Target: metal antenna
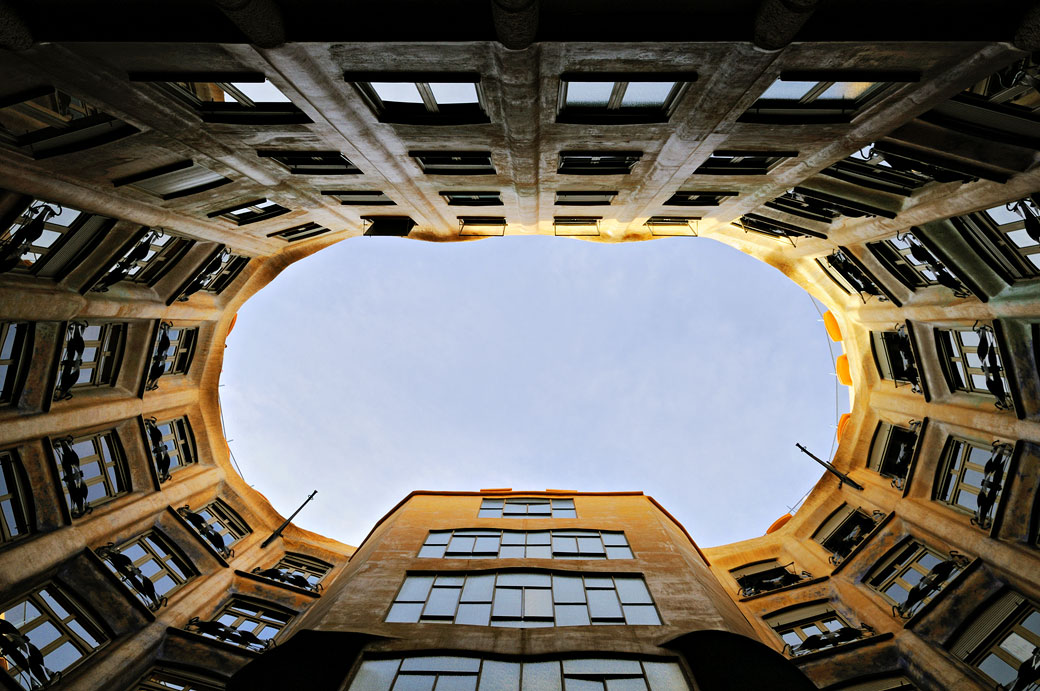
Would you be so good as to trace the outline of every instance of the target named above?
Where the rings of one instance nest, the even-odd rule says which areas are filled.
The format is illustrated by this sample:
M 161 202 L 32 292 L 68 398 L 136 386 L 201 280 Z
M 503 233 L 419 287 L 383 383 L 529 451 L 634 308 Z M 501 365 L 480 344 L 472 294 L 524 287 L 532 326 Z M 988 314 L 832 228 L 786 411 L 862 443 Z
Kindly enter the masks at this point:
M 812 458 L 821 465 L 829 472 L 833 474 L 839 478 L 839 490 L 844 482 L 857 490 L 864 491 L 863 487 L 853 480 L 846 474 L 836 469 L 832 464 L 817 457 L 800 444 L 796 442 L 796 446 L 804 453 Z
M 286 527 L 290 524 L 293 519 L 313 498 L 317 494 L 317 490 L 314 490 L 293 514 L 290 515 L 274 532 L 274 533 L 261 544 L 261 548 L 265 548 L 276 538 L 280 536 Z

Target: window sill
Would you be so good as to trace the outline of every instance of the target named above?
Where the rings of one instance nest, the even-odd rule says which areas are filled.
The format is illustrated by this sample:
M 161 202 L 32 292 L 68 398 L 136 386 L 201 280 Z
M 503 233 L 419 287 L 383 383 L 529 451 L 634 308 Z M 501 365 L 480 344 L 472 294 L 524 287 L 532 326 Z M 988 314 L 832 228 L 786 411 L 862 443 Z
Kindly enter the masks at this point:
M 258 658 L 262 653 L 252 650 L 217 639 L 204 636 L 203 635 L 175 627 L 167 627 L 167 636 L 180 637 L 191 643 L 200 644 L 206 647 L 214 647 L 223 652 L 242 655 L 251 660 Z
M 167 506 L 168 511 L 172 514 L 177 522 L 186 530 L 203 546 L 205 550 L 215 558 L 222 567 L 226 568 L 230 568 L 230 564 L 206 539 L 195 530 L 194 526 L 189 522 L 172 506 Z
M 267 578 L 248 572 L 236 569 L 234 573 L 238 576 L 263 584 L 276 587 L 307 596 L 316 599 L 320 597 L 320 593 L 315 592 L 286 583 Z
M 739 597 L 737 602 L 746 602 L 767 597 L 775 594 L 794 590 L 827 581 L 830 576 L 823 576 L 807 579 L 787 586 L 745 597 Z
M 789 656 L 788 659 L 794 664 L 799 665 L 805 662 L 817 661 L 828 657 L 837 653 L 841 653 L 885 642 L 894 638 L 894 634 L 886 632 L 874 635 L 825 649 L 799 656 Z

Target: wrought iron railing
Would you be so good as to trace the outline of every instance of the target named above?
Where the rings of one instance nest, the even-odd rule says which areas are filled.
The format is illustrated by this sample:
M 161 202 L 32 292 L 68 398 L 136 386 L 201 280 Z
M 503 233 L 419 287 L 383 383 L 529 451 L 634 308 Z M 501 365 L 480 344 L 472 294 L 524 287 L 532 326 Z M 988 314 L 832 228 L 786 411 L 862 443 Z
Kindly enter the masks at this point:
M 192 617 L 186 626 L 186 630 L 193 631 L 203 635 L 207 635 L 223 641 L 261 652 L 273 647 L 274 643 L 272 639 L 262 640 L 249 631 L 234 628 L 217 621 L 203 621 L 198 617 Z
M 90 290 L 97 292 L 106 292 L 115 284 L 129 277 L 131 271 L 137 263 L 146 259 L 153 243 L 164 235 L 160 229 L 150 229 L 134 246 L 131 250 L 114 264 L 110 269 Z
M 200 515 L 190 510 L 189 504 L 177 509 L 178 513 L 188 521 L 201 537 L 211 544 L 225 559 L 234 558 L 234 550 L 225 544 L 224 537 Z
M 976 509 L 970 523 L 986 530 L 992 526 L 992 514 L 1002 488 L 1006 465 L 1010 457 L 1012 446 L 1006 442 L 994 441 L 990 459 L 986 463 L 983 470 L 984 476 L 980 484 L 980 491 L 976 498 Z
M 156 611 L 167 604 L 167 597 L 158 595 L 151 579 L 138 568 L 129 557 L 117 550 L 114 543 L 110 542 L 94 551 L 97 555 L 111 564 L 122 582 L 147 601 L 145 603 L 149 610 Z
M 166 370 L 166 358 L 172 342 L 170 337 L 169 332 L 173 325 L 169 322 L 163 321 L 160 324 L 159 329 L 150 363 L 145 389 L 151 391 L 158 388 L 158 380 L 162 377 Z
M 71 321 L 68 326 L 65 341 L 65 354 L 59 366 L 58 381 L 53 396 L 54 401 L 66 400 L 72 397 L 71 388 L 78 382 L 86 346 L 83 334 L 84 330 L 87 326 L 87 322 L 77 321 Z
M 92 507 L 87 504 L 88 490 L 83 473 L 80 466 L 80 457 L 73 447 L 73 437 L 68 436 L 53 440 L 53 447 L 62 470 L 62 480 L 68 493 L 70 502 L 70 513 L 73 518 L 78 518 L 92 511 Z
M 835 630 L 810 635 L 798 645 L 792 646 L 788 644 L 784 646 L 784 651 L 795 657 L 825 649 L 842 645 L 847 643 L 876 635 L 874 628 L 864 623 L 858 627 L 844 626 Z
M 938 593 L 951 577 L 965 568 L 969 562 L 968 558 L 955 551 L 950 551 L 948 559 L 941 561 L 937 564 L 911 588 L 906 599 L 903 603 L 892 606 L 893 614 L 907 620 L 914 615 L 928 598 Z
M 276 567 L 264 569 L 257 567 L 250 572 L 256 575 L 271 580 L 295 586 L 316 593 L 324 589 L 320 583 L 311 584 L 302 574 L 290 572 Z
M 40 650 L 23 634 L 12 623 L 0 618 L 0 659 L 5 658 L 16 666 L 23 678 L 28 678 L 30 690 L 50 686 L 60 680 L 61 672 L 53 672 L 45 666 L 43 656 Z
M 25 213 L 26 218 L 32 216 L 26 221 L 4 241 L 0 242 L 0 273 L 6 273 L 21 264 L 23 255 L 30 251 L 31 247 L 42 235 L 45 229 L 44 225 L 49 217 L 59 215 L 63 212 L 63 208 L 58 205 L 58 211 L 48 204 L 40 203 L 32 205 Z

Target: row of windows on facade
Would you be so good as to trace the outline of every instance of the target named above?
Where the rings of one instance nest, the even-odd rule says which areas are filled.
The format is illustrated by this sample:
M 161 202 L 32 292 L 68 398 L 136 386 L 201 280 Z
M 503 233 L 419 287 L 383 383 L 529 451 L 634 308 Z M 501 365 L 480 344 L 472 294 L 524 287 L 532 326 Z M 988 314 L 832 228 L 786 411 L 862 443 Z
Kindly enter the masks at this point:
M 33 199 L 0 216 L 0 272 L 27 275 L 60 281 L 103 241 L 115 223 L 112 219 L 62 206 L 56 203 Z M 104 292 L 121 281 L 151 287 L 157 283 L 185 257 L 196 241 L 154 228 L 141 228 L 83 289 Z M 200 290 L 218 295 L 236 278 L 250 258 L 232 253 L 224 247 L 216 247 L 170 298 L 184 300 Z

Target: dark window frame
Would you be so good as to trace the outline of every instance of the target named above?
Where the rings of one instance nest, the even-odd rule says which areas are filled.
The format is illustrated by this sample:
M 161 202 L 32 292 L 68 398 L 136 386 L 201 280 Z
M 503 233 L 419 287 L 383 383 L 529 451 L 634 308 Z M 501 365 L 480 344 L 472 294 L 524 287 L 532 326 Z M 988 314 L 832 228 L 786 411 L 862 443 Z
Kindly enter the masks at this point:
M 166 201 L 177 199 L 209 191 L 230 184 L 232 180 L 197 163 L 191 159 L 188 159 L 138 173 L 111 180 L 114 187 L 128 186 Z M 151 189 L 139 183 L 156 182 L 165 177 L 168 182 L 175 181 L 192 171 L 210 175 L 201 175 L 198 183 L 184 188 L 165 191 Z
M 257 150 L 257 157 L 270 159 L 278 163 L 293 175 L 311 175 L 315 176 L 334 175 L 353 175 L 362 174 L 361 170 L 339 151 L 277 150 Z
M 346 72 L 343 79 L 351 84 L 381 122 L 390 124 L 436 126 L 481 124 L 490 122 L 486 97 L 482 85 L 480 72 Z M 477 102 L 455 103 L 438 103 L 434 92 L 430 85 L 440 83 L 473 84 Z M 384 101 L 372 83 L 391 83 L 414 84 L 423 103 Z
M 769 88 L 779 82 L 816 82 L 799 100 L 792 100 L 760 97 L 738 118 L 738 122 L 763 124 L 848 124 L 866 109 L 893 92 L 896 87 L 908 83 L 920 82 L 920 72 L 910 71 L 811 70 L 785 70 L 771 83 Z M 823 94 L 835 84 L 868 83 L 873 84 L 854 99 L 822 99 Z
M 427 175 L 493 175 L 497 174 L 490 151 L 428 150 L 410 150 L 407 155 L 413 158 L 421 171 Z
M 603 150 L 568 150 L 559 152 L 557 175 L 627 175 L 632 173 L 632 169 L 639 163 L 643 156 L 643 152 L 634 150 L 615 151 Z
M 254 72 L 130 72 L 128 76 L 131 82 L 151 83 L 181 103 L 192 109 L 204 122 L 216 124 L 257 125 L 296 125 L 311 124 L 312 120 L 273 84 L 270 85 L 279 92 L 286 101 L 268 101 L 254 102 L 235 88 L 233 84 L 257 84 L 270 83 L 262 73 Z M 204 86 L 218 89 L 226 94 L 232 93 L 237 102 L 203 100 L 197 93 Z
M 644 72 L 622 73 L 566 72 L 560 75 L 556 122 L 567 124 L 644 124 L 668 122 L 690 85 L 699 78 L 695 71 L 679 72 Z M 568 86 L 572 83 L 614 83 L 606 106 L 579 106 L 567 104 Z M 675 82 L 661 106 L 625 106 L 623 102 L 625 94 L 631 84 Z
M 337 199 L 341 205 L 370 206 L 394 206 L 397 204 L 383 192 L 378 190 L 329 190 L 320 192 L 320 195 L 331 196 Z M 352 199 L 345 199 L 342 197 L 357 197 Z
M 800 152 L 794 151 L 778 151 L 731 149 L 721 149 L 713 151 L 709 158 L 696 169 L 695 175 L 745 175 L 765 176 L 783 163 L 798 156 Z
M 237 203 L 231 206 L 207 213 L 207 218 L 220 218 L 235 223 L 238 227 L 264 221 L 290 212 L 292 210 L 266 198 L 259 198 L 248 201 Z M 244 211 L 248 213 L 240 213 Z

